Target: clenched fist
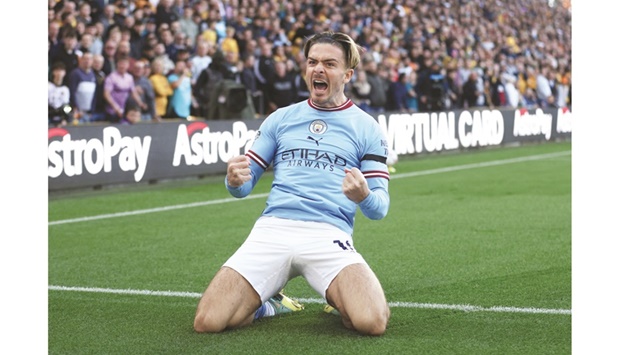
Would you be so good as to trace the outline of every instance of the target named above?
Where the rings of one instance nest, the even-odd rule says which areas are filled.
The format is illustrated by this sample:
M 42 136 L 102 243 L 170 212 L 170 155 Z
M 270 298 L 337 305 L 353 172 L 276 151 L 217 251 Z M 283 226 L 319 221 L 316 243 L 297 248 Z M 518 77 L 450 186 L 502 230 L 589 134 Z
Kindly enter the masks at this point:
M 367 183 L 365 178 L 359 169 L 354 167 L 350 170 L 345 168 L 345 177 L 342 186 L 343 192 L 348 198 L 356 203 L 359 203 L 365 199 L 370 193 Z
M 226 176 L 228 185 L 232 187 L 238 187 L 242 185 L 251 179 L 250 163 L 250 159 L 244 155 L 240 155 L 229 159 L 227 167 L 227 176 Z

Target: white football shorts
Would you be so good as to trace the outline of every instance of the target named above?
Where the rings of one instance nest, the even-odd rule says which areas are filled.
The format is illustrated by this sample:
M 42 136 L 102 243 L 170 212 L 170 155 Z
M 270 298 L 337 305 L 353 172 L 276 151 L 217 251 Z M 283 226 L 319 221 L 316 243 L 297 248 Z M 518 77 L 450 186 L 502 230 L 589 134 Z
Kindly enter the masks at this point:
M 342 269 L 349 265 L 359 263 L 366 264 L 364 258 L 354 250 L 352 236 L 330 224 L 324 223 L 283 219 L 275 217 L 260 217 L 247 238 L 239 248 L 224 264 L 240 273 L 253 287 L 259 295 L 263 303 L 281 290 L 288 281 L 298 276 L 304 277 L 311 287 L 325 298 L 325 293 L 332 281 Z

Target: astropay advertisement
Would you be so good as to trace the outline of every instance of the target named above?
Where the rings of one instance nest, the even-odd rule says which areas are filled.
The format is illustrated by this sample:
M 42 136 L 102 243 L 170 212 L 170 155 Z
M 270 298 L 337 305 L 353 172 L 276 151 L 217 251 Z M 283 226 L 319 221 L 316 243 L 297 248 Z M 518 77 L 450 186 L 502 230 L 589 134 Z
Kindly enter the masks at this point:
M 251 146 L 262 119 L 248 120 L 181 121 L 144 123 L 132 125 L 87 125 L 50 128 L 48 132 L 48 187 L 50 191 L 120 184 L 151 183 L 166 179 L 197 177 L 222 173 L 226 172 L 226 162 L 233 156 L 245 154 Z M 388 138 L 388 145 L 400 155 L 406 155 L 501 145 L 510 143 L 532 141 L 549 141 L 559 139 L 570 139 L 572 130 L 572 115 L 569 109 L 505 110 L 482 109 L 425 113 L 386 113 L 373 115 Z

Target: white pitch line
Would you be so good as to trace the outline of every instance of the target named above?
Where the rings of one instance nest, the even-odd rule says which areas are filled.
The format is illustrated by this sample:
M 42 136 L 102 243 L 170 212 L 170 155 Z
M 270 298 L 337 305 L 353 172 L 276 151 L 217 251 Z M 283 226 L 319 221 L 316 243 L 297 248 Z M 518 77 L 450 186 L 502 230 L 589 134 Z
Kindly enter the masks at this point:
M 214 200 L 205 201 L 185 204 L 160 207 L 140 210 L 122 212 L 107 214 L 77 218 L 48 222 L 48 226 L 72 223 L 90 221 L 103 219 L 145 214 L 187 208 L 205 206 L 252 199 L 263 198 L 268 196 L 268 193 L 262 193 L 248 196 L 242 199 L 234 197 Z
M 48 222 L 48 226 L 58 225 L 90 221 L 104 219 L 161 212 L 171 210 L 220 204 L 267 197 L 269 193 L 262 193 L 248 196 L 242 199 L 236 198 L 228 198 L 192 203 L 168 206 L 147 209 L 106 214 L 69 219 Z M 456 171 L 469 169 L 486 167 L 537 160 L 552 158 L 563 156 L 571 154 L 571 151 L 562 151 L 564 152 L 553 153 L 509 159 L 462 165 L 451 167 L 399 174 L 391 176 L 391 179 L 395 179 L 419 176 Z
M 510 313 L 548 314 L 572 315 L 571 310 L 561 309 L 525 308 L 499 306 L 487 307 L 468 305 L 458 305 L 404 302 L 389 302 L 389 307 L 402 308 L 435 309 L 448 310 L 452 310 L 468 312 L 487 312 Z M 203 294 L 194 292 L 161 291 L 145 290 L 123 289 L 96 288 L 92 287 L 74 287 L 50 285 L 47 290 L 56 291 L 62 291 L 85 292 L 111 294 L 159 296 L 195 298 L 200 298 Z M 325 300 L 316 298 L 298 298 L 298 302 L 309 304 L 325 304 Z
M 530 156 L 501 160 L 477 163 L 468 164 L 457 166 L 442 168 L 406 173 L 399 174 L 391 176 L 390 179 L 394 179 L 427 175 L 471 169 L 478 168 L 516 163 L 537 160 L 560 157 L 563 156 L 570 155 L 572 151 L 564 151 L 562 152 L 550 153 L 546 154 Z

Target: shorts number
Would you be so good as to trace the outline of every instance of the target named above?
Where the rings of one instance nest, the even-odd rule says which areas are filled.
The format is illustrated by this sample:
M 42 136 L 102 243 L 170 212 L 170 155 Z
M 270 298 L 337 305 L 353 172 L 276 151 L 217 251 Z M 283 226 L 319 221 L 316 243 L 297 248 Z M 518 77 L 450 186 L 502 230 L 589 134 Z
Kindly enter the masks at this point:
M 355 250 L 348 240 L 344 243 L 339 240 L 333 240 L 333 243 L 338 245 L 338 246 L 344 250 L 347 250 L 355 252 Z

